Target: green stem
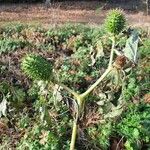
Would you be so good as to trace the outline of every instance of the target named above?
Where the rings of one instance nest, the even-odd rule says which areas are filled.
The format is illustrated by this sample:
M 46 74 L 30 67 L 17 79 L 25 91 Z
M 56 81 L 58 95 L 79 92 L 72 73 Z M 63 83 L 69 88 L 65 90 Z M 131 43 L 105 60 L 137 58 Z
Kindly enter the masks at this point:
M 77 99 L 78 106 L 78 110 L 76 112 L 76 117 L 73 124 L 72 135 L 71 139 L 70 150 L 74 150 L 75 146 L 76 139 L 78 126 L 78 120 L 80 116 L 82 113 L 83 108 L 84 108 L 83 104 L 84 100 L 82 97 L 78 96 Z
M 113 68 L 109 67 L 97 81 L 90 87 L 87 91 L 80 95 L 82 98 L 86 97 L 89 93 L 93 91 L 96 86 L 105 78 L 112 69 Z
M 87 90 L 87 91 L 82 94 L 80 94 L 80 95 L 66 86 L 62 84 L 58 84 L 61 86 L 70 93 L 76 98 L 78 104 L 78 108 L 76 116 L 76 119 L 74 120 L 72 134 L 70 148 L 70 150 L 74 150 L 75 146 L 76 139 L 78 126 L 78 120 L 80 116 L 82 113 L 82 111 L 84 107 L 85 97 L 88 96 L 89 93 L 94 90 L 95 87 L 96 89 L 96 85 L 97 87 L 99 83 L 109 74 L 112 69 L 112 65 L 114 52 L 115 46 L 115 35 L 112 39 L 112 47 L 110 57 L 109 63 L 108 67 L 101 77 L 88 89 Z
M 80 95 L 65 85 L 61 83 L 57 83 L 67 91 L 72 94 L 75 98 L 78 98 L 79 96 Z
M 109 69 L 112 65 L 113 59 L 115 48 L 115 36 L 113 36 L 112 39 L 112 45 L 110 57 L 108 68 L 109 66 Z
M 112 65 L 114 53 L 115 47 L 115 36 L 113 36 L 112 39 L 112 45 L 110 57 L 109 63 L 108 67 L 101 77 L 90 87 L 87 91 L 80 95 L 83 99 L 85 97 L 92 91 L 93 91 L 94 88 L 105 78 L 112 69 Z
M 77 133 L 77 128 L 78 124 L 77 126 L 77 120 L 75 120 L 73 124 L 72 136 L 71 139 L 70 150 L 74 150 L 75 146 L 76 139 Z
M 76 119 L 74 120 L 72 132 L 71 142 L 70 146 L 70 150 L 74 150 L 76 139 L 77 134 L 78 124 L 77 125 L 78 119 L 79 117 L 82 112 L 82 110 L 84 106 L 82 106 L 82 105 L 84 101 L 84 100 L 79 94 L 72 90 L 68 87 L 61 83 L 57 83 L 67 91 L 72 94 L 77 101 L 78 105 L 78 109 L 76 113 L 78 113 L 76 115 Z

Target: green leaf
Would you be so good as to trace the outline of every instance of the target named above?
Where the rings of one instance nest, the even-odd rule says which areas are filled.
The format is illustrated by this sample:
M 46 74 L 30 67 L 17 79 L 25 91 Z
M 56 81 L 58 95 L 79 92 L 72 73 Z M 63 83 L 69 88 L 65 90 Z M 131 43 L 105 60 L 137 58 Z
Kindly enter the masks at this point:
M 133 150 L 133 147 L 132 147 L 130 142 L 128 140 L 125 142 L 125 146 L 126 150 Z
M 133 131 L 133 135 L 135 139 L 138 139 L 139 138 L 139 134 L 140 134 L 138 129 L 136 127 Z
M 128 39 L 126 43 L 126 46 L 123 51 L 125 56 L 131 61 L 135 63 L 137 63 L 138 57 L 138 49 L 139 37 L 139 33 L 135 30 L 133 30 L 130 37 Z

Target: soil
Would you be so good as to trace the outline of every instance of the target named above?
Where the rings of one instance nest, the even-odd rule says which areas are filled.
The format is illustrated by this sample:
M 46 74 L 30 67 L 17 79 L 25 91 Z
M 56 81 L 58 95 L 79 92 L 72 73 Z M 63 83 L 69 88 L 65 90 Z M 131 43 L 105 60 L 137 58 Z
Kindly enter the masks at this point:
M 103 23 L 106 14 L 109 9 L 118 7 L 124 10 L 126 14 L 129 23 L 134 26 L 149 28 L 150 26 L 150 16 L 146 15 L 145 16 L 144 7 L 141 7 L 141 4 L 137 3 L 140 1 L 135 0 L 129 1 L 125 1 L 125 0 L 120 3 L 116 2 L 115 4 L 110 3 L 106 3 L 92 0 L 93 1 L 75 1 L 71 2 L 71 1 L 56 2 L 53 4 L 48 8 L 43 4 L 42 3 L 34 4 L 8 4 L 0 3 L 0 24 L 3 24 L 13 22 L 11 23 L 17 22 L 35 24 L 42 24 L 46 26 L 59 24 L 63 24 L 67 22 L 72 23 L 83 23 L 95 25 L 99 25 L 99 24 Z

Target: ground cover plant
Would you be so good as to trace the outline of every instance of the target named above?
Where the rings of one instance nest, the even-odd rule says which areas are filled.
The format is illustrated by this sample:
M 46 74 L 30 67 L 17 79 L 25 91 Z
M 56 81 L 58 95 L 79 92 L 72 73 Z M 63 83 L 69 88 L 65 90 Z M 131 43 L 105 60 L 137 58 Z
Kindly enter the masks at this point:
M 84 25 L 67 25 L 60 27 L 48 29 L 44 29 L 40 27 L 17 25 L 4 27 L 0 29 L 0 58 L 0 95 L 1 99 L 0 108 L 0 135 L 1 149 L 21 149 L 38 150 L 83 149 L 87 150 L 108 149 L 125 149 L 129 150 L 146 149 L 150 149 L 150 114 L 150 96 L 149 92 L 150 80 L 149 51 L 150 47 L 149 43 L 149 39 L 146 32 L 138 29 L 128 28 L 124 14 L 119 10 L 111 10 L 102 27 L 91 27 Z

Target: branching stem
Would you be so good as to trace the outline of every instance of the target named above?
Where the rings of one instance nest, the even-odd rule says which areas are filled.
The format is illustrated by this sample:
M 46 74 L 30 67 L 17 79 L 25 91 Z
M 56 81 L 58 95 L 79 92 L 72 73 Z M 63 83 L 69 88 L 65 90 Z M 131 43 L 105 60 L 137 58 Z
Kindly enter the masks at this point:
M 61 83 L 58 83 L 59 85 L 71 94 L 77 99 L 79 96 L 80 95 L 65 85 Z
M 78 124 L 78 120 L 81 114 L 82 114 L 82 110 L 84 109 L 84 105 L 85 99 L 100 83 L 111 71 L 113 69 L 112 67 L 113 59 L 115 48 L 115 36 L 113 36 L 112 39 L 112 45 L 110 57 L 108 68 L 107 68 L 100 78 L 83 93 L 79 95 L 79 94 L 72 90 L 68 87 L 62 84 L 58 84 L 62 87 L 74 96 L 74 97 L 77 101 L 78 105 L 78 109 L 76 113 L 76 117 L 73 124 L 72 136 L 71 139 L 70 150 L 74 150 L 75 146 L 75 143 L 77 134 Z

